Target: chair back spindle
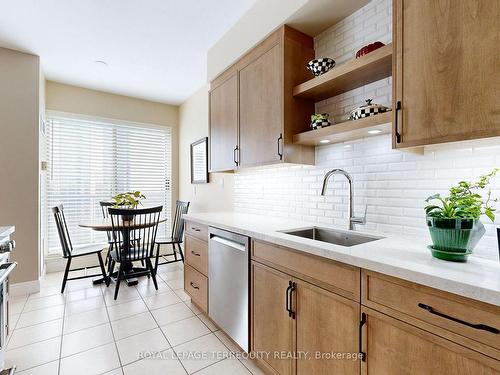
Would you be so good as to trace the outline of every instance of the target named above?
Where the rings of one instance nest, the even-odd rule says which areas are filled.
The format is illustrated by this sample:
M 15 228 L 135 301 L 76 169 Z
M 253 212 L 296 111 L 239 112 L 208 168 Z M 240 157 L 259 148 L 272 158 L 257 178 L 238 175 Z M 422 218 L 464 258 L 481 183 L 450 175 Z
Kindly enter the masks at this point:
M 183 239 L 184 227 L 184 222 L 183 215 L 188 213 L 189 206 L 190 202 L 188 202 L 177 200 L 176 203 L 176 207 L 172 230 L 172 240 L 178 243 L 181 243 Z
M 62 204 L 52 208 L 52 212 L 53 212 L 60 241 L 62 246 L 63 254 L 64 258 L 70 257 L 73 250 L 73 248 L 68 229 L 66 220 L 65 218 L 63 205 Z
M 109 215 L 108 208 L 114 206 L 114 203 L 109 201 L 100 201 L 99 203 L 102 211 L 103 219 L 109 219 Z M 112 240 L 112 236 L 111 231 L 106 231 L 107 239 L 109 244 Z

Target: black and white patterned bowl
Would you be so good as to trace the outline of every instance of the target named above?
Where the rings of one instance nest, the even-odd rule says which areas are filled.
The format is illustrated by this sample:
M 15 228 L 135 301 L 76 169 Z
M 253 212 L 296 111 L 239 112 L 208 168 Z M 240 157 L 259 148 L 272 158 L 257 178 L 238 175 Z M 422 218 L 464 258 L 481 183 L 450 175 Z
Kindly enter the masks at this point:
M 307 65 L 307 69 L 309 70 L 316 76 L 322 75 L 335 66 L 335 62 L 333 59 L 329 58 L 318 58 L 320 59 L 315 59 L 310 61 Z

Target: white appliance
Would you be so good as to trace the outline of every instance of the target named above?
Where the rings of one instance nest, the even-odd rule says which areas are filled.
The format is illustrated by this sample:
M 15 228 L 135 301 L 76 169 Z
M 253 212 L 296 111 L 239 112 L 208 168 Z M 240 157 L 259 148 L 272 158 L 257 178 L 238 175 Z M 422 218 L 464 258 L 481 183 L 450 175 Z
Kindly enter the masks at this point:
M 10 261 L 10 252 L 15 248 L 15 242 L 7 237 L 4 238 L 0 238 L 0 375 L 12 375 L 15 371 L 15 366 L 5 369 L 5 347 L 9 333 L 9 276 L 18 263 Z

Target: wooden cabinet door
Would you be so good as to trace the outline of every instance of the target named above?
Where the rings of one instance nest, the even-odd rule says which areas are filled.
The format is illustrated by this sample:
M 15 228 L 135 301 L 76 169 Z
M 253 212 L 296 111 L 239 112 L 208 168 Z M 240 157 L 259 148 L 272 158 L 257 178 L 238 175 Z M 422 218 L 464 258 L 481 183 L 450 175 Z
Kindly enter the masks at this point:
M 401 102 L 401 110 L 394 111 L 395 117 L 394 147 L 404 147 L 463 140 L 500 135 L 500 102 L 498 98 L 498 87 L 500 87 L 500 69 L 498 68 L 500 39 L 498 29 L 498 20 L 500 16 L 500 2 L 496 0 L 466 0 L 454 1 L 432 0 L 394 0 L 394 32 L 393 36 L 394 54 L 394 109 Z
M 290 318 L 286 309 L 286 292 L 291 280 L 290 276 L 255 262 L 252 262 L 251 269 L 252 286 L 251 343 L 252 351 L 261 353 L 259 361 L 271 373 L 282 375 L 291 375 L 293 371 L 293 361 L 292 356 L 281 358 L 274 353 L 292 353 L 293 347 L 294 320 Z
M 281 136 L 283 132 L 283 93 L 282 44 L 277 44 L 269 50 L 240 70 L 240 95 L 240 162 L 242 166 L 251 166 L 280 161 L 283 147 Z
M 219 85 L 210 91 L 210 171 L 221 171 L 234 169 L 236 166 L 236 161 L 235 149 L 238 143 L 238 82 L 237 73 L 236 73 Z
M 360 366 L 358 358 L 359 342 L 360 304 L 300 280 L 296 280 L 296 290 L 293 297 L 294 310 L 296 314 L 296 329 L 297 375 L 324 374 L 359 374 Z M 310 353 L 307 359 L 299 353 Z
M 428 332 L 367 308 L 363 307 L 362 311 L 366 314 L 366 322 L 363 328 L 363 349 L 366 353 L 366 361 L 362 363 L 362 374 L 369 375 L 401 375 L 405 374 L 412 375 L 441 375 L 445 374 L 462 375 L 474 375 L 478 374 L 487 375 L 500 374 L 500 361 L 483 355 L 454 343 Z

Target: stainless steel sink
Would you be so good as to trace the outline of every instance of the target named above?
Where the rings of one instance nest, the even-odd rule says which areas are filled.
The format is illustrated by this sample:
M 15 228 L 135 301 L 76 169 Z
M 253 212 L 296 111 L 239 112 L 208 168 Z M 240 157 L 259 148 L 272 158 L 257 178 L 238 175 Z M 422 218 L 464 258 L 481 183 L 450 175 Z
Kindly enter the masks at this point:
M 282 231 L 282 232 L 287 234 L 310 239 L 325 242 L 342 246 L 349 247 L 377 240 L 384 238 L 375 236 L 355 233 L 339 230 L 317 227 L 310 227 L 308 228 L 297 229 Z

